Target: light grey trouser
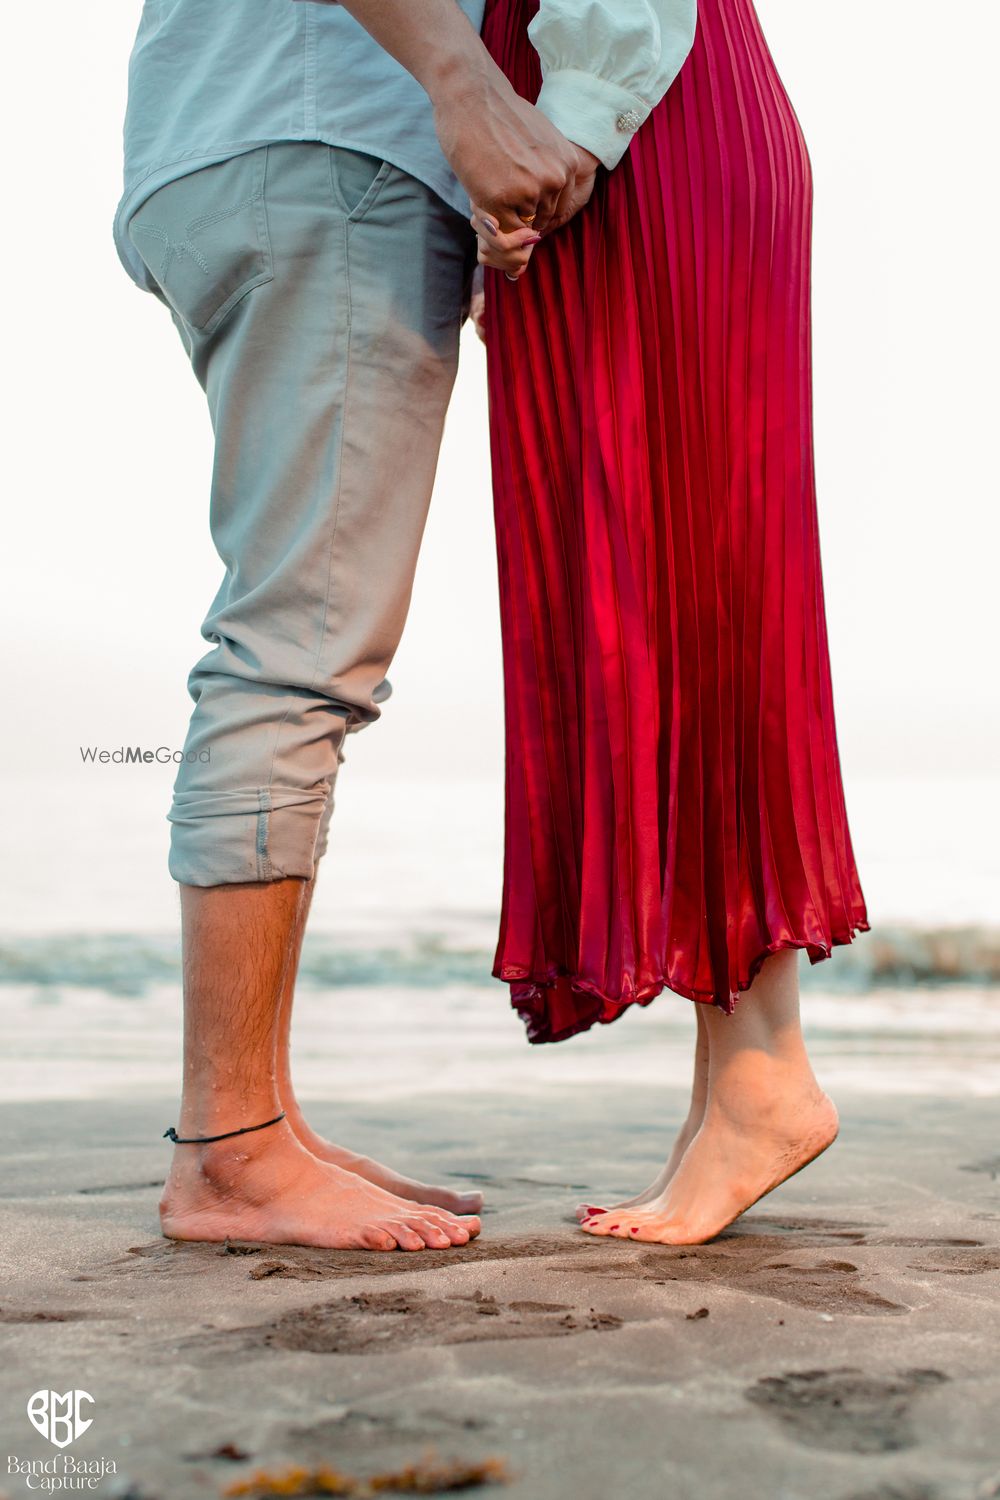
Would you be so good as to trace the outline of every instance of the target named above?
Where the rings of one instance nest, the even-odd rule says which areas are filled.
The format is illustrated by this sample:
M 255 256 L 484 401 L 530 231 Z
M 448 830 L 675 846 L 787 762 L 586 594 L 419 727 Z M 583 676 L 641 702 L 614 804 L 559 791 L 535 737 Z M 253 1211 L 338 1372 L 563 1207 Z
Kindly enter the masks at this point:
M 211 531 L 226 572 L 201 630 L 212 647 L 192 669 L 188 685 L 195 703 L 171 807 L 170 873 L 179 882 L 199 886 L 311 876 L 323 851 L 344 735 L 374 720 L 390 690 L 385 675 L 404 627 L 452 384 L 475 252 L 469 224 L 419 181 L 373 157 L 316 142 L 280 142 L 193 172 L 157 190 L 130 220 L 129 235 L 156 280 L 208 399 L 216 442 L 211 499 Z

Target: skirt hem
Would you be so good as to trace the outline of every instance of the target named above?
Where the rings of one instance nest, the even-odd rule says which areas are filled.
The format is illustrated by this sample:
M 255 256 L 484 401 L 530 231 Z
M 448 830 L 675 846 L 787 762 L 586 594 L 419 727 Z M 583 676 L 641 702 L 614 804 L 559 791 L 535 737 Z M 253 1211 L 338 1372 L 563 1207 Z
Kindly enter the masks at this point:
M 741 995 L 748 990 L 767 958 L 783 949 L 806 950 L 812 965 L 831 957 L 834 948 L 852 943 L 858 933 L 872 930 L 867 917 L 856 917 L 845 931 L 834 935 L 826 942 L 791 937 L 779 939 L 758 950 L 749 964 L 746 977 L 738 979 L 736 990 L 724 995 L 708 990 L 694 988 L 668 975 L 655 978 L 628 995 L 611 997 L 596 984 L 583 976 L 560 971 L 538 976 L 515 970 L 515 966 L 503 965 L 494 969 L 494 977 L 512 986 L 511 1005 L 526 1025 L 528 1041 L 536 1045 L 562 1041 L 589 1030 L 594 1026 L 611 1024 L 633 1005 L 647 1006 L 666 990 L 699 1004 L 713 1004 L 727 1014 L 732 1014 Z M 574 1000 L 590 1001 L 590 1007 L 575 1015 L 572 1023 L 553 1027 L 548 1012 L 548 992 L 557 987 Z

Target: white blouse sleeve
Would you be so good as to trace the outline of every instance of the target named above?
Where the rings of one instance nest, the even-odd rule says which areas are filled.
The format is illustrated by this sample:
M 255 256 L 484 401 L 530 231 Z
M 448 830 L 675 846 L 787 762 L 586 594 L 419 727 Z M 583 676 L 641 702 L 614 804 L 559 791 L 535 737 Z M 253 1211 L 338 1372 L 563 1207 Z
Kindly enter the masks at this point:
M 536 104 L 571 141 L 595 154 L 608 169 L 617 165 L 635 133 L 667 91 L 689 53 L 695 33 L 696 0 L 541 0 L 540 9 L 528 27 L 529 37 L 540 57 L 544 82 Z

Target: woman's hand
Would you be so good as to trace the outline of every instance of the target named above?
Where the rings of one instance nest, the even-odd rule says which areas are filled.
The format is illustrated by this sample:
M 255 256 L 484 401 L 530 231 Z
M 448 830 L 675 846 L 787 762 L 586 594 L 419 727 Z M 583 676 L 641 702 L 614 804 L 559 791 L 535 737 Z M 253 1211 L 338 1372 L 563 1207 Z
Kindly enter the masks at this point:
M 527 267 L 533 247 L 542 239 L 530 225 L 520 222 L 518 226 L 506 230 L 502 229 L 496 217 L 474 204 L 470 221 L 479 239 L 478 259 L 480 266 L 488 266 L 505 272 L 510 280 L 517 280 Z
M 559 198 L 553 218 L 544 233 L 549 234 L 564 226 L 588 203 L 593 193 L 598 169 L 601 165 L 600 159 L 582 147 L 576 147 L 578 162 L 576 174 L 567 184 Z

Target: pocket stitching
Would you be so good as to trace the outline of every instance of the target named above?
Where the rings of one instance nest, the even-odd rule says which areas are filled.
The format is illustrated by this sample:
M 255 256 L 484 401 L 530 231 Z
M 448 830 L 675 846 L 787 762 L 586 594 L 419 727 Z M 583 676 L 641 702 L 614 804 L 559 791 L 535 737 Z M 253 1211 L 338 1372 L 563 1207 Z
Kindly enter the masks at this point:
M 242 282 L 199 330 L 205 334 L 213 333 L 242 298 L 258 286 L 273 279 L 273 260 L 266 214 L 265 187 L 266 170 L 269 148 L 265 144 L 254 164 L 254 188 L 248 199 L 240 206 L 253 206 L 258 239 L 257 253 L 261 263 L 261 270 L 254 276 Z M 201 216 L 210 222 L 213 216 Z
M 264 146 L 253 153 L 258 158 L 253 165 L 253 191 L 234 204 L 198 215 L 184 225 L 184 240 L 177 243 L 171 241 L 169 231 L 155 221 L 137 223 L 134 216 L 128 226 L 129 235 L 147 233 L 162 241 L 164 251 L 156 278 L 165 291 L 166 276 L 173 258 L 179 253 L 188 255 L 205 275 L 210 274 L 209 264 L 197 245 L 190 241 L 190 234 L 236 215 L 249 208 L 253 209 L 257 240 L 255 256 L 260 268 L 251 276 L 243 279 L 205 321 L 196 322 L 177 313 L 193 330 L 201 334 L 210 334 L 215 331 L 235 305 L 254 288 L 273 279 L 273 259 L 267 222 L 264 186 L 268 147 Z
M 383 158 L 374 176 L 354 208 L 349 208 L 340 186 L 334 167 L 335 154 L 339 150 L 345 150 L 357 155 L 367 156 L 374 160 L 380 160 L 375 153 L 361 151 L 353 147 L 327 146 L 327 160 L 331 199 L 349 227 L 360 220 L 368 211 L 378 196 L 391 169 L 391 163 Z
M 392 168 L 392 164 L 388 160 L 383 160 L 382 164 L 364 196 L 354 210 L 346 217 L 349 229 L 362 221 L 374 205 L 379 196 Z

